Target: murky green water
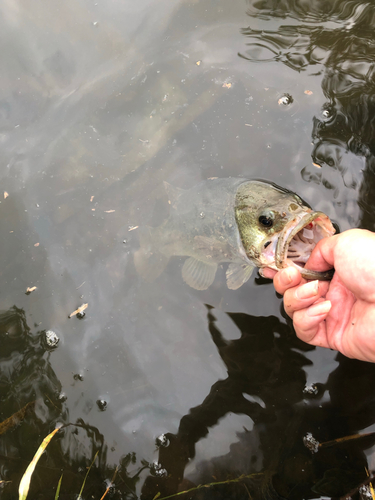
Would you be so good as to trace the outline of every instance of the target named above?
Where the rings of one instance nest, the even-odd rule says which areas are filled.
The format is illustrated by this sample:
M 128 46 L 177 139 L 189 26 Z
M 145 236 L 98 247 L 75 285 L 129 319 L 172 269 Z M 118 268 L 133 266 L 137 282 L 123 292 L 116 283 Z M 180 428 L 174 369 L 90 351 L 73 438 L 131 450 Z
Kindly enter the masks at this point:
M 185 189 L 207 178 L 235 176 L 266 179 L 297 192 L 315 208 L 328 214 L 343 230 L 354 226 L 375 230 L 374 95 L 375 7 L 370 3 L 347 1 L 320 2 L 268 1 L 156 1 L 132 2 L 67 0 L 63 2 L 4 0 L 0 5 L 1 70 L 0 83 L 1 202 L 0 207 L 0 422 L 26 408 L 0 437 L 0 498 L 18 499 L 18 483 L 44 437 L 59 423 L 72 423 L 54 437 L 33 474 L 29 499 L 52 499 L 62 472 L 61 499 L 75 499 L 97 450 L 99 454 L 88 476 L 82 498 L 101 499 L 119 465 L 113 486 L 105 498 L 151 500 L 160 492 L 159 498 L 203 484 L 225 482 L 182 496 L 197 499 L 338 499 L 355 490 L 375 467 L 371 436 L 322 448 L 314 455 L 304 445 L 303 438 L 309 432 L 321 443 L 358 433 L 374 432 L 374 365 L 347 359 L 331 351 L 312 348 L 296 339 L 271 284 L 255 275 L 236 292 L 226 289 L 224 269 L 219 272 L 213 285 L 205 292 L 193 290 L 180 279 L 183 259 L 175 258 L 155 283 L 145 283 L 134 270 L 133 255 L 138 247 L 137 225 L 158 225 L 169 213 L 163 181 Z M 45 331 L 52 330 L 61 338 L 56 348 L 46 345 Z M 84 318 L 68 317 L 79 306 L 88 303 Z M 25 289 L 36 286 L 28 296 Z

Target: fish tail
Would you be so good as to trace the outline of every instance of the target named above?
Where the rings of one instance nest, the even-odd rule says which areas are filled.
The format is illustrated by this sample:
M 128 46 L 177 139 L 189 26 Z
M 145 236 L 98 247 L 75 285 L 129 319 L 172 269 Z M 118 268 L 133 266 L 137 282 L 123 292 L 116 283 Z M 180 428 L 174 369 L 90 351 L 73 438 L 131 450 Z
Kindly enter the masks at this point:
M 163 254 L 157 247 L 157 228 L 152 228 L 148 226 L 144 226 L 139 230 L 140 248 L 134 253 L 134 263 L 138 274 L 147 281 L 150 282 L 156 279 L 163 272 L 169 261 L 169 257 Z

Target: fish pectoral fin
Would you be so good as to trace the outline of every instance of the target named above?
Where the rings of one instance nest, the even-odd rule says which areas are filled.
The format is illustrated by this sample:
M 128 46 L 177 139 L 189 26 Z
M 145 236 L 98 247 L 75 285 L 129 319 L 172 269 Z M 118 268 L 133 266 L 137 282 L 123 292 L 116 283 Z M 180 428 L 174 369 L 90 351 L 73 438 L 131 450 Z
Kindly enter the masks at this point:
M 235 290 L 242 286 L 246 282 L 247 282 L 251 275 L 255 266 L 250 264 L 242 263 L 241 264 L 235 263 L 231 263 L 228 267 L 226 273 L 227 283 L 228 289 Z
M 185 282 L 190 286 L 195 289 L 200 290 L 204 290 L 208 288 L 213 282 L 216 274 L 217 268 L 217 264 L 212 264 L 201 261 L 190 256 L 184 263 L 182 270 L 182 277 Z

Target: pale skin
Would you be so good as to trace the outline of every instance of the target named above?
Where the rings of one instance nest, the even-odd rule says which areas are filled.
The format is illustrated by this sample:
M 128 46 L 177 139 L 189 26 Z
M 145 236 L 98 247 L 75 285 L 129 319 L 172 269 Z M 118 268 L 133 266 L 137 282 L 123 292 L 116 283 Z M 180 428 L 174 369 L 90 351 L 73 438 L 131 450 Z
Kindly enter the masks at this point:
M 331 282 L 313 281 L 306 282 L 295 267 L 289 267 L 277 272 L 268 268 L 263 270 L 265 276 L 273 279 L 276 291 L 284 296 L 284 307 L 286 312 L 292 319 L 297 336 L 302 340 L 312 345 L 335 349 L 348 357 L 375 363 L 375 234 L 367 230 L 353 229 L 320 241 L 313 251 L 305 267 L 318 271 L 325 271 L 334 267 L 336 272 Z

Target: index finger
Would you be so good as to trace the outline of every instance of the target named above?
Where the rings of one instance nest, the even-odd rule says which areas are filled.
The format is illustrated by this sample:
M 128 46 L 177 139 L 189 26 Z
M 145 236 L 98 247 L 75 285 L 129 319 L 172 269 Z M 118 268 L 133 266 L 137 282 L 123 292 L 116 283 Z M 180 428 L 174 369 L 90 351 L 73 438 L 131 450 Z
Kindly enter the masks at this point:
M 276 290 L 279 294 L 284 295 L 285 291 L 289 289 L 297 286 L 300 284 L 306 283 L 306 280 L 303 279 L 300 273 L 296 268 L 291 266 L 281 270 L 274 276 L 274 286 Z

